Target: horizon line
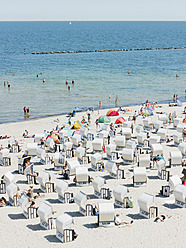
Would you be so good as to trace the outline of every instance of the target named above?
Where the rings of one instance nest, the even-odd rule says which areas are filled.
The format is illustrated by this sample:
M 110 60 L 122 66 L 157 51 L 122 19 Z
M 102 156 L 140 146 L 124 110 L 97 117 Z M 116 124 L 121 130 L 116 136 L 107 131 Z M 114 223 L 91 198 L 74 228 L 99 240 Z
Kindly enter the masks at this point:
M 156 19 L 150 20 L 139 20 L 141 19 L 133 20 L 125 20 L 123 19 L 119 20 L 121 19 L 114 20 L 104 19 L 106 20 L 101 19 L 95 20 L 96 19 L 84 20 L 74 20 L 68 19 L 70 20 L 0 20 L 0 22 L 98 22 L 96 21 L 103 22 L 112 22 L 110 21 L 116 22 L 120 22 L 118 21 L 125 22 L 186 22 L 186 20 L 162 20 L 164 19 L 160 20 L 154 20 Z

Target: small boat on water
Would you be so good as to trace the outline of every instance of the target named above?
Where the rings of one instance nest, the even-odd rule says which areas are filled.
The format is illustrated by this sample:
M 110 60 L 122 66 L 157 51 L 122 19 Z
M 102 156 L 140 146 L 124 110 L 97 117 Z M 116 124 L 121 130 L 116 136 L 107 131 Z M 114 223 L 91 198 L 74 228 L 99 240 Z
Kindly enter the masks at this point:
M 70 25 L 73 23 L 69 22 Z

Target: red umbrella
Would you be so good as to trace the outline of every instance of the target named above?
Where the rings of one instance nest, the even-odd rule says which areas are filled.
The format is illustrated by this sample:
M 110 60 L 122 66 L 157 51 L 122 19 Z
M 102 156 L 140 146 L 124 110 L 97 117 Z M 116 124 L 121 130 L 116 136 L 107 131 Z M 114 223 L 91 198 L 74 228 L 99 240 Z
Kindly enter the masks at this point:
M 122 117 L 118 117 L 115 122 L 115 124 L 119 124 L 119 123 L 123 124 L 125 121 L 126 120 Z
M 120 114 L 116 111 L 114 110 L 110 110 L 107 112 L 107 116 L 118 116 Z

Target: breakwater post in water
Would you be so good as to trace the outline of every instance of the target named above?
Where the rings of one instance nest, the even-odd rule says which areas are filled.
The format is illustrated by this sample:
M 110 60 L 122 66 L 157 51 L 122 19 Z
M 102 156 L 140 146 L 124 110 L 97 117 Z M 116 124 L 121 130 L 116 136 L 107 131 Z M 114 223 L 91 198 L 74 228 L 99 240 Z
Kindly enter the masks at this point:
M 140 48 L 124 49 L 116 49 L 100 50 L 81 50 L 75 51 L 77 50 L 73 51 L 64 51 L 48 52 L 32 52 L 32 54 L 64 54 L 71 53 L 69 54 L 78 53 L 86 53 L 103 52 L 111 52 L 132 51 L 142 51 L 149 50 L 147 51 L 152 50 L 165 50 L 182 49 L 186 49 L 186 47 L 168 47 L 166 48 Z

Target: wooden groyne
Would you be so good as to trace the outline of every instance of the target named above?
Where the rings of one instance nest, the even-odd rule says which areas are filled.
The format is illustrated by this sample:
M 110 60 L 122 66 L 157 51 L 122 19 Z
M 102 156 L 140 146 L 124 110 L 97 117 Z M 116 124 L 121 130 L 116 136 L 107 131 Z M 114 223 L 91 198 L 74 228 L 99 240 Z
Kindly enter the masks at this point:
M 165 50 L 182 49 L 186 49 L 186 47 L 168 47 L 166 48 L 139 48 L 123 49 L 116 49 L 100 50 L 83 50 L 67 51 L 63 51 L 47 52 L 32 52 L 32 54 L 63 54 L 72 53 L 70 54 L 77 53 L 87 53 L 104 52 L 114 52 L 131 51 L 137 51 L 154 50 Z

